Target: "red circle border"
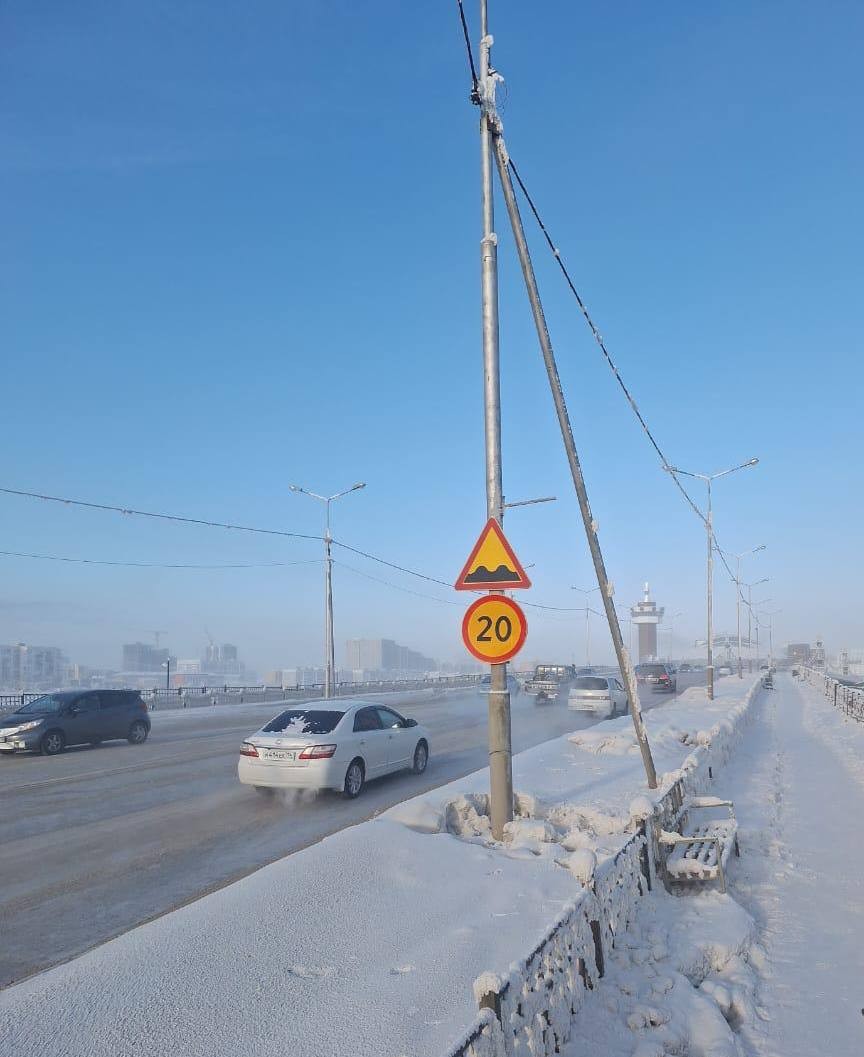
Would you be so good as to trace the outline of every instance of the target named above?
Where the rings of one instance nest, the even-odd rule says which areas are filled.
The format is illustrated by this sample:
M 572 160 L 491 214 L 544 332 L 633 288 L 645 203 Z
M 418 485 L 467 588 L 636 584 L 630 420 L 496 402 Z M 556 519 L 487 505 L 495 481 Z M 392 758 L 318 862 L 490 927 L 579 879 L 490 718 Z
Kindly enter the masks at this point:
M 499 664 L 508 662 L 521 650 L 527 637 L 527 619 L 521 607 L 512 598 L 492 592 L 475 600 L 464 614 L 462 624 L 462 636 L 465 647 L 476 659 L 489 664 Z M 468 623 L 477 608 L 490 600 L 492 598 L 499 602 L 503 602 L 511 608 L 519 618 L 521 627 L 521 633 L 515 645 L 506 653 L 493 660 L 475 650 L 468 636 Z

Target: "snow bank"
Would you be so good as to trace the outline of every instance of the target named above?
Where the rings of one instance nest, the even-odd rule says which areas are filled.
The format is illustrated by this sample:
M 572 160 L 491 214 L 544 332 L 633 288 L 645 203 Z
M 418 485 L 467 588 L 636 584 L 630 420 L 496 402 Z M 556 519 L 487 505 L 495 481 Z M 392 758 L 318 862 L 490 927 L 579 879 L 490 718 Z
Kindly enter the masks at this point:
M 662 788 L 648 794 L 639 756 L 628 742 L 628 718 L 602 723 L 587 740 L 583 732 L 538 746 L 514 758 L 517 817 L 500 845 L 489 837 L 485 770 L 418 797 L 256 872 L 243 880 L 130 932 L 74 960 L 0 992 L 0 1038 L 15 1057 L 165 1057 L 179 1053 L 187 1057 L 358 1057 L 442 1057 L 449 1052 L 485 1057 L 545 1054 L 568 1035 L 572 1016 L 601 977 L 602 963 L 634 921 L 652 874 L 651 849 L 643 834 L 646 816 L 663 808 L 663 795 L 680 776 L 700 789 L 714 764 L 732 749 L 749 699 L 745 685 L 731 679 L 718 683 L 717 699 L 711 704 L 701 694 L 645 714 Z M 478 1012 L 474 980 L 483 1006 Z

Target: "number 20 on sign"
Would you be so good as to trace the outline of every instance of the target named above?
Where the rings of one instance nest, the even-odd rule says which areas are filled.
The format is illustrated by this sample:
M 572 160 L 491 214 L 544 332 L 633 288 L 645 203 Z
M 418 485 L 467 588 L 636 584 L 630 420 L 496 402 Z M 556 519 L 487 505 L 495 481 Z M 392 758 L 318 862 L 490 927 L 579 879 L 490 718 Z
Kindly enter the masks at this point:
M 527 622 L 523 611 L 511 598 L 502 595 L 490 594 L 477 599 L 466 612 L 462 624 L 462 635 L 465 646 L 474 657 L 481 661 L 494 664 L 506 662 L 518 653 L 524 643 L 527 633 Z

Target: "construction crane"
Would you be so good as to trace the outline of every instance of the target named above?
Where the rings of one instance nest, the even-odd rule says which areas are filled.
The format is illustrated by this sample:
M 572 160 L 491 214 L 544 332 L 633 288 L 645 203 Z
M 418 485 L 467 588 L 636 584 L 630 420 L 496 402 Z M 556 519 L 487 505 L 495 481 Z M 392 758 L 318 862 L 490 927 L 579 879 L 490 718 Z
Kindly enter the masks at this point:
M 151 633 L 154 635 L 155 641 L 155 647 L 158 651 L 160 643 L 160 635 L 169 633 L 164 629 L 151 629 Z

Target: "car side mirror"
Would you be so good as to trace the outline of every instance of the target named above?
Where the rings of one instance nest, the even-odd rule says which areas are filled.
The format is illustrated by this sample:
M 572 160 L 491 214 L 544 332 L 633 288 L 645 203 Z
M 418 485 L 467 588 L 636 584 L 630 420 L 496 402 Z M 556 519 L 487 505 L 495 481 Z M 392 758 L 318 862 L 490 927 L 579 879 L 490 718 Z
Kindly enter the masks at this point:
M 70 716 L 77 716 L 81 711 L 78 705 L 72 704 L 74 705 L 70 705 L 67 711 Z
M 412 718 L 405 718 L 404 725 L 406 728 L 415 727 L 418 725 L 416 720 Z

